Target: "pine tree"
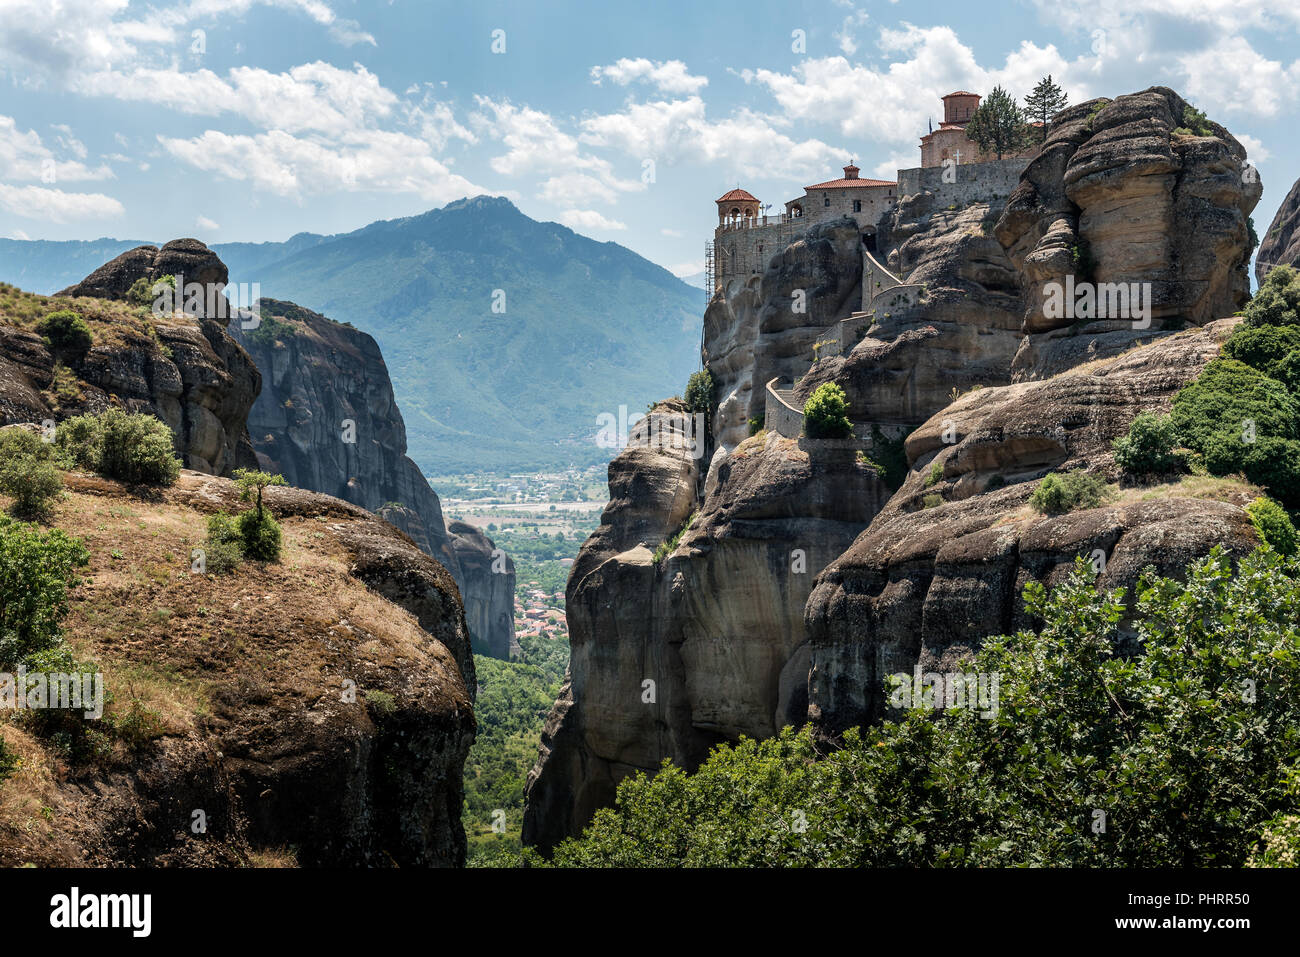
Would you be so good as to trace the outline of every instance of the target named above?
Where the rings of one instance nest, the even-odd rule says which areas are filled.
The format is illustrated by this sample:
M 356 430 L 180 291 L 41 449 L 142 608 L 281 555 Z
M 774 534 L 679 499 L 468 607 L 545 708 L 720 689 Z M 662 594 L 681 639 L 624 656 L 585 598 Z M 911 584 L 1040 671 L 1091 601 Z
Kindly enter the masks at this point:
M 1039 142 L 1045 141 L 1049 123 L 1053 117 L 1068 105 L 1068 98 L 1060 86 L 1055 85 L 1050 74 L 1037 84 L 1031 94 L 1025 97 L 1024 115 L 1032 122 L 1039 122 L 1043 125 L 1039 129 Z
M 1007 153 L 1017 152 L 1029 143 L 1028 128 L 1021 110 L 1014 99 L 1001 86 L 996 86 L 976 110 L 965 130 L 969 138 L 976 142 L 984 153 L 995 152 L 999 160 Z

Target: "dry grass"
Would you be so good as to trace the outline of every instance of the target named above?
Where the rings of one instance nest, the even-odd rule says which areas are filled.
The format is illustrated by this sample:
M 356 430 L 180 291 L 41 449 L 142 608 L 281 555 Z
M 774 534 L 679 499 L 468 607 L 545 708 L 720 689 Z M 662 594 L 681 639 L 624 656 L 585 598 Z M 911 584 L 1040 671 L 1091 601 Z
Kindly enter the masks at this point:
M 91 557 L 64 623 L 66 641 L 79 660 L 98 663 L 111 699 L 106 714 L 118 718 L 144 708 L 152 722 L 146 736 L 205 737 L 214 722 L 255 730 L 265 718 L 258 705 L 273 696 L 275 720 L 306 710 L 342 689 L 345 676 L 356 681 L 361 695 L 370 690 L 405 693 L 406 677 L 414 671 L 426 677 L 410 694 L 442 694 L 440 674 L 450 683 L 459 683 L 459 672 L 450 652 L 429 638 L 412 614 L 380 597 L 348 573 L 353 556 L 330 529 L 336 520 L 293 516 L 283 519 L 282 561 L 270 565 L 246 561 L 230 574 L 218 577 L 191 574 L 190 549 L 205 541 L 207 511 L 182 503 L 196 499 L 180 486 L 149 500 L 100 477 L 67 473 L 68 494 L 53 510 L 48 523 L 84 540 Z M 44 829 L 54 828 L 53 845 L 73 846 L 65 829 L 90 812 L 59 784 L 96 779 L 97 766 L 69 767 L 62 756 L 0 712 L 0 734 L 23 765 L 0 786 L 0 840 L 20 856 L 46 839 Z M 119 741 L 96 764 L 124 769 L 132 759 L 128 745 Z M 262 851 L 257 866 L 295 866 L 288 850 Z M 195 481 L 186 473 L 181 486 Z

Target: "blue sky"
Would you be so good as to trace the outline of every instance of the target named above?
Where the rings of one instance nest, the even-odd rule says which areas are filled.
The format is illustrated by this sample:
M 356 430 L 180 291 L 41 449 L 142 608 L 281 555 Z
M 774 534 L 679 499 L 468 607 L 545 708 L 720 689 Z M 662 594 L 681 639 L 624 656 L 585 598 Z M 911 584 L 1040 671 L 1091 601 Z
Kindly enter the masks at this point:
M 37 239 L 197 237 L 207 242 L 282 240 L 299 231 L 340 232 L 480 193 L 506 195 L 533 218 L 560 221 L 596 239 L 617 241 L 682 275 L 697 271 L 716 216 L 711 200 L 738 183 L 776 206 L 855 159 L 865 175 L 893 178 L 893 169 L 919 164 L 918 138 L 940 111 L 939 95 L 960 88 L 985 92 L 998 82 L 1020 97 L 1049 71 L 1075 101 L 1163 84 L 1176 88 L 1244 141 L 1266 187 L 1255 217 L 1261 233 L 1297 175 L 1298 117 L 1300 5 L 1236 0 L 1025 0 L 1003 3 L 812 0 L 805 2 L 444 2 L 327 0 L 197 0 L 160 4 L 127 0 L 0 0 L 0 236 Z

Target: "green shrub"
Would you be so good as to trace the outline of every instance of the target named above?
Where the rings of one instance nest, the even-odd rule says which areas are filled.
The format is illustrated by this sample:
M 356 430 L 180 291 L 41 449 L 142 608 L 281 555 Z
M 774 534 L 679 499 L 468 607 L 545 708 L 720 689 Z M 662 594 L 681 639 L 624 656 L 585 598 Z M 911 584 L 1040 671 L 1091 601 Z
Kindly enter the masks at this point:
M 279 560 L 281 546 L 281 529 L 269 510 L 251 509 L 240 514 L 237 521 L 244 557 L 258 561 L 271 562 Z
M 890 708 L 885 688 L 875 694 L 894 719 L 846 732 L 843 748 L 826 750 L 805 730 L 786 729 L 773 738 L 717 746 L 693 774 L 666 762 L 656 775 L 632 774 L 619 783 L 615 807 L 599 810 L 580 838 L 563 842 L 554 853 L 555 866 L 688 867 L 1235 867 L 1247 862 L 1284 815 L 1296 815 L 1294 779 L 1300 711 L 1300 655 L 1296 654 L 1295 610 L 1300 603 L 1300 564 L 1261 550 L 1235 564 L 1220 548 L 1172 578 L 1143 573 L 1129 601 L 1124 590 L 1099 590 L 1084 558 L 1052 593 L 1036 582 L 1024 589 L 1026 620 L 1042 624 L 1012 636 L 989 638 L 962 671 L 999 677 L 998 705 L 987 718 L 975 708 Z M 1120 639 L 1131 627 L 1142 655 L 1126 654 Z
M 65 461 L 56 448 L 28 430 L 20 428 L 7 428 L 0 431 L 0 490 L 14 499 L 13 511 L 20 516 L 40 517 L 48 514 L 51 504 L 62 494 L 63 482 L 59 467 Z
M 1076 510 L 1098 507 L 1103 501 L 1106 493 L 1106 484 L 1102 479 L 1080 471 L 1062 473 L 1052 473 L 1046 476 L 1032 494 L 1028 503 L 1036 510 L 1047 515 L 1057 515 Z
M 242 533 L 234 517 L 224 512 L 219 512 L 209 516 L 207 523 L 207 537 L 204 549 L 206 573 L 212 575 L 228 574 L 237 567 L 244 558 Z
M 684 398 L 688 411 L 692 413 L 710 413 L 714 405 L 715 382 L 711 373 L 707 368 L 693 373 L 689 378 Z
M 1170 417 L 1154 415 L 1148 412 L 1142 412 L 1135 418 L 1127 434 L 1114 440 L 1113 445 L 1116 463 L 1126 472 L 1136 475 L 1163 475 L 1179 470 L 1183 464 L 1182 458 L 1173 451 L 1178 442 L 1177 432 Z
M 837 384 L 828 382 L 818 386 L 807 401 L 803 410 L 805 419 L 805 431 L 808 437 L 816 439 L 836 439 L 852 437 L 852 424 L 847 415 L 847 398 L 843 389 Z
M 936 460 L 932 462 L 924 484 L 926 488 L 931 487 L 937 484 L 942 480 L 943 472 L 943 466 L 940 461 Z
M 0 666 L 15 665 L 34 653 L 53 647 L 60 641 L 62 620 L 68 609 L 68 590 L 81 582 L 75 570 L 88 563 L 89 554 L 80 541 L 57 529 L 44 532 L 37 526 L 16 521 L 6 516 L 0 516 Z
M 82 317 L 72 310 L 58 310 L 47 315 L 35 325 L 36 330 L 41 333 L 52 350 L 74 353 L 83 353 L 89 350 L 93 342 L 93 336 L 90 328 Z
M 1278 503 L 1265 497 L 1254 499 L 1247 508 L 1247 513 L 1262 542 L 1270 546 L 1283 556 L 1290 556 L 1296 553 L 1298 541 L 1297 531 L 1288 514 Z
M 165 285 L 175 290 L 175 275 L 166 275 L 154 280 L 143 277 L 136 280 L 127 291 L 125 300 L 138 307 L 146 307 L 150 309 Z
M 1237 360 L 1273 378 L 1281 380 L 1280 368 L 1285 358 L 1300 349 L 1300 325 L 1281 326 L 1277 325 L 1262 325 L 1254 326 L 1242 324 L 1223 345 L 1222 353 L 1224 357 Z
M 748 434 L 751 436 L 755 435 L 765 427 L 765 413 L 761 413 L 748 419 Z
M 1185 108 L 1182 118 L 1182 125 L 1176 128 L 1175 132 L 1185 135 L 1206 136 L 1213 136 L 1214 132 L 1206 116 L 1203 112 L 1188 104 Z
M 150 415 L 141 413 L 129 413 L 116 409 L 109 409 L 99 414 L 72 417 L 59 425 L 56 432 L 56 443 L 65 450 L 78 466 L 124 482 L 168 486 L 174 484 L 180 472 L 180 462 L 174 453 L 172 432 L 161 421 Z
M 1180 439 L 1187 447 L 1204 452 L 1210 436 L 1220 433 L 1240 436 L 1244 434 L 1244 422 L 1253 422 L 1255 436 L 1275 436 L 1283 438 L 1297 438 L 1297 417 L 1300 413 L 1300 403 L 1288 393 L 1284 385 L 1260 371 L 1234 359 L 1216 359 L 1207 365 L 1199 377 L 1179 391 L 1173 401 L 1171 417 Z
M 1279 265 L 1270 271 L 1254 296 L 1242 311 L 1247 326 L 1291 326 L 1300 325 L 1300 286 L 1295 269 L 1289 265 Z

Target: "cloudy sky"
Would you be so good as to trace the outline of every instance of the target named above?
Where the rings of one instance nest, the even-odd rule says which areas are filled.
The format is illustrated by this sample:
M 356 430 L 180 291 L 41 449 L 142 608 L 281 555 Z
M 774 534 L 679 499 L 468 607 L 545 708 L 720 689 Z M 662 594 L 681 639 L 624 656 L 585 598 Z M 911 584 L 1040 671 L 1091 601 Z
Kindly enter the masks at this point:
M 1162 84 L 1176 88 L 1245 143 L 1266 187 L 1255 218 L 1262 232 L 1300 169 L 1291 159 L 1300 140 L 1299 4 L 1237 0 L 1021 0 L 980 3 L 870 0 L 609 2 L 353 0 L 0 0 L 0 237 L 56 239 L 111 237 L 161 240 L 188 234 L 209 242 L 281 240 L 301 231 L 336 233 L 481 193 L 509 196 L 530 217 L 562 222 L 596 239 L 617 241 L 682 274 L 698 271 L 715 216 L 712 199 L 739 183 L 776 206 L 855 158 L 866 174 L 893 179 L 895 168 L 919 165 L 918 137 L 940 112 L 939 96 L 958 88 L 984 92 L 999 83 L 1020 97 L 1050 72 L 1074 101 Z

